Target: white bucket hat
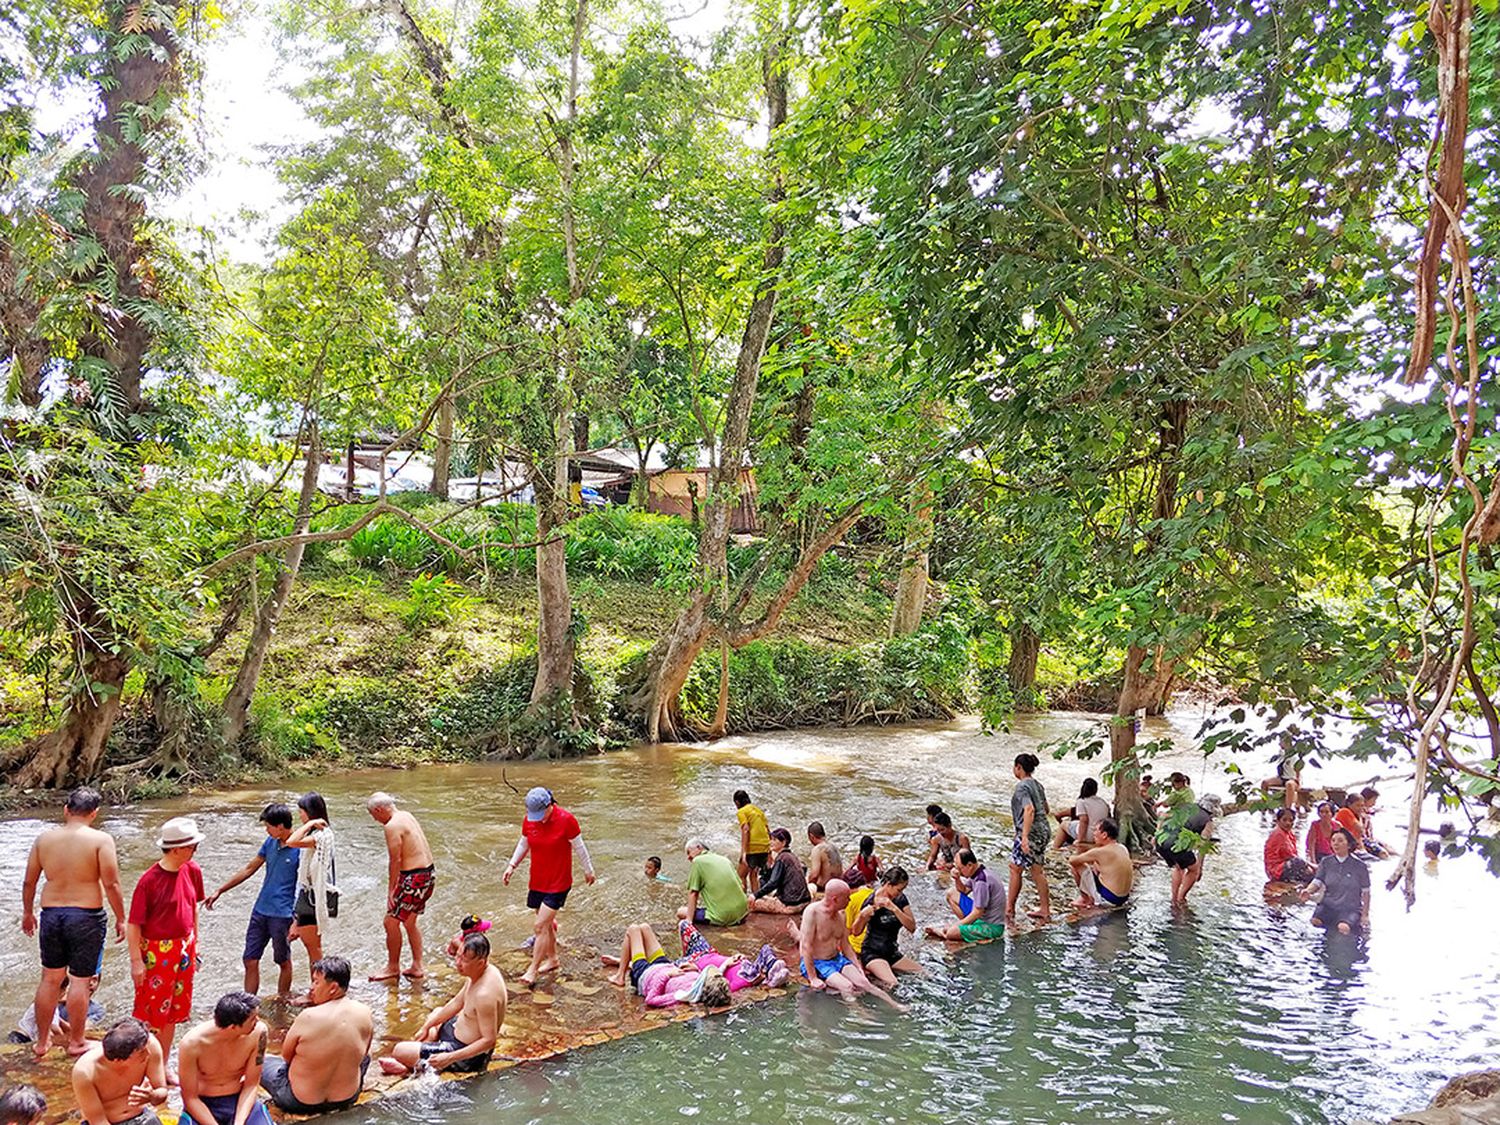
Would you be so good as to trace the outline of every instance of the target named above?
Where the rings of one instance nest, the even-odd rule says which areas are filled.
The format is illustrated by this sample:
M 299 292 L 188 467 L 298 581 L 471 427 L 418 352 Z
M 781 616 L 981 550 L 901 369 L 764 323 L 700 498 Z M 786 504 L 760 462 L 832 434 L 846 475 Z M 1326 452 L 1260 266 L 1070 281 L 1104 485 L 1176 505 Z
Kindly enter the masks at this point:
M 162 827 L 157 843 L 161 849 L 167 850 L 199 843 L 206 838 L 191 817 L 176 817 L 168 820 Z

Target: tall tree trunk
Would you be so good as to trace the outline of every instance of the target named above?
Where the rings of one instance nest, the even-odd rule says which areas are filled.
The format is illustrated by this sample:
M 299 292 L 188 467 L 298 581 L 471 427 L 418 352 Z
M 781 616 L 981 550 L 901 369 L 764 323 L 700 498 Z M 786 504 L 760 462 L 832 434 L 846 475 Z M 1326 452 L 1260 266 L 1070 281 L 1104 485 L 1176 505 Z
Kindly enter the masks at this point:
M 305 542 L 293 542 L 286 549 L 281 568 L 269 594 L 257 611 L 252 631 L 233 683 L 224 701 L 221 737 L 226 745 L 233 746 L 241 739 L 248 722 L 248 713 L 272 639 L 295 582 L 305 550 Z M 300 488 L 293 534 L 300 537 L 308 533 L 322 459 L 322 450 L 316 421 L 310 423 L 308 446 Z
M 1177 658 L 1167 655 L 1164 646 L 1158 644 L 1154 654 L 1149 676 L 1145 681 L 1142 694 L 1144 700 L 1138 705 L 1145 707 L 1147 716 L 1158 717 L 1164 715 L 1170 703 L 1176 681 Z
M 1007 666 L 1007 682 L 1014 697 L 1020 702 L 1029 700 L 1034 690 L 1040 651 L 1041 637 L 1028 621 L 1017 619 L 1012 624 L 1009 634 L 1010 649 Z
M 726 403 L 718 462 L 710 471 L 699 531 L 699 585 L 691 600 L 647 656 L 643 688 L 632 701 L 640 710 L 647 739 L 654 742 L 677 737 L 680 728 L 679 695 L 694 662 L 714 633 L 708 610 L 727 579 L 727 550 L 731 521 L 738 499 L 760 369 L 773 321 L 784 254 L 785 228 L 778 209 L 785 196 L 781 176 L 774 172 L 767 199 L 773 216 L 768 232 L 759 286 L 749 310 Z M 787 91 L 783 60 L 785 29 L 778 27 L 765 39 L 764 76 L 769 134 L 772 138 L 787 119 Z
M 888 633 L 892 637 L 914 632 L 920 627 L 926 603 L 929 578 L 929 550 L 933 535 L 932 488 L 925 479 L 917 484 L 913 525 L 908 529 L 903 550 L 903 565 L 898 581 Z
M 432 478 L 429 488 L 429 493 L 444 500 L 448 499 L 449 491 L 450 469 L 454 435 L 455 409 L 451 390 L 441 397 L 438 408 L 436 444 Z
M 1146 682 L 1143 673 L 1143 665 L 1147 657 L 1147 650 L 1140 646 L 1129 646 L 1124 664 L 1121 687 L 1113 720 L 1110 727 L 1111 762 L 1114 768 L 1114 802 L 1116 815 L 1120 828 L 1120 841 L 1137 850 L 1149 846 L 1149 819 L 1140 792 L 1140 769 L 1135 750 L 1137 740 L 1134 723 L 1135 711 L 1144 704 Z

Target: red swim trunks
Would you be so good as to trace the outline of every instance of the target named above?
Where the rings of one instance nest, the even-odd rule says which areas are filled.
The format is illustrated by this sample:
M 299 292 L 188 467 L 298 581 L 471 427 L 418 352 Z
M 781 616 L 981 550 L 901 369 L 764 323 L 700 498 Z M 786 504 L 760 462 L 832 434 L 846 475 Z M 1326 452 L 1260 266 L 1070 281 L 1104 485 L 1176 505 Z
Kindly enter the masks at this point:
M 136 988 L 133 1015 L 152 1028 L 184 1022 L 189 1018 L 192 1001 L 194 975 L 197 966 L 196 937 L 190 936 L 185 938 L 145 940 L 142 948 L 145 971 L 144 981 Z
M 435 888 L 435 871 L 433 865 L 424 868 L 401 871 L 396 889 L 389 899 L 387 913 L 399 921 L 406 921 L 422 913 Z

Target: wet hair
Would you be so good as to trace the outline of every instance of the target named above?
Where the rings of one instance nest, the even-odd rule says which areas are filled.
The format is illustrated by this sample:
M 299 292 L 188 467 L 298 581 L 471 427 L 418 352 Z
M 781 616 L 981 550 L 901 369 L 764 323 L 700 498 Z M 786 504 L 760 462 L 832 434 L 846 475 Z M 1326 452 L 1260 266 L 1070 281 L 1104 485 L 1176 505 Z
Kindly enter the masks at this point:
M 1341 826 L 1332 833 L 1333 837 L 1343 836 L 1347 841 L 1351 851 L 1355 850 L 1359 844 L 1354 834 L 1346 828 Z
M 873 856 L 875 848 L 875 841 L 873 837 L 869 835 L 865 835 L 861 837 L 859 844 L 859 852 L 860 856 L 868 858 Z
M 144 1023 L 132 1017 L 126 1017 L 115 1023 L 104 1036 L 102 1041 L 104 1057 L 111 1061 L 123 1061 L 131 1057 L 146 1046 L 151 1033 Z
M 751 803 L 748 793 L 745 790 L 741 789 L 735 791 L 733 795 L 733 801 L 737 808 L 742 808 Z
M 316 792 L 308 792 L 298 799 L 297 804 L 298 808 L 308 815 L 308 819 L 320 819 L 326 821 L 330 820 L 326 802 L 322 795 Z
M 933 818 L 935 824 L 942 828 L 952 828 L 952 818 L 947 812 L 939 811 Z
M 928 816 L 934 818 L 943 811 L 941 806 L 937 804 L 928 804 L 926 807 L 926 812 Z
M 275 827 L 291 829 L 293 825 L 293 819 L 291 807 L 283 803 L 273 802 L 265 806 L 259 817 L 260 822 Z
M 645 862 L 653 867 L 658 871 L 660 871 L 663 865 L 661 858 L 655 855 L 647 857 Z
M 328 955 L 313 963 L 310 971 L 321 975 L 326 982 L 333 984 L 346 992 L 351 979 L 351 966 L 347 959 L 334 955 Z
M 1366 786 L 1361 791 L 1361 796 L 1367 801 L 1373 801 L 1379 798 L 1379 792 L 1373 786 Z
M 894 865 L 886 869 L 880 876 L 882 883 L 891 886 L 895 886 L 909 883 L 909 875 L 905 868 L 899 865 Z
M 0 1125 L 28 1125 L 46 1113 L 48 1106 L 46 1097 L 35 1087 L 28 1085 L 17 1085 L 0 1093 Z
M 463 951 L 473 957 L 488 959 L 491 953 L 491 946 L 487 937 L 482 933 L 473 933 L 468 935 L 463 939 L 462 946 Z
M 1325 809 L 1331 814 L 1334 810 L 1334 803 L 1326 800 L 1321 802 L 1317 806 L 1317 811 L 1321 814 Z
M 785 827 L 779 827 L 770 831 L 769 836 L 777 840 L 787 847 L 791 847 L 791 834 Z
M 1112 840 L 1118 840 L 1119 836 L 1119 827 L 1117 822 L 1111 817 L 1103 817 L 1095 827 L 1095 833 L 1102 832 Z
M 705 1007 L 728 1007 L 732 1001 L 732 991 L 726 978 L 721 971 L 704 970 L 708 974 L 702 982 L 700 1001 Z
M 809 836 L 820 838 L 826 838 L 826 833 L 823 824 L 817 820 L 809 824 L 807 829 Z
M 969 849 L 960 849 L 956 854 L 956 861 L 963 864 L 973 864 L 978 862 L 974 852 Z
M 66 812 L 76 815 L 86 815 L 95 811 L 99 808 L 102 802 L 102 796 L 98 790 L 87 786 L 80 786 L 70 792 L 65 803 Z
M 1016 756 L 1014 760 L 1015 765 L 1019 766 L 1028 776 L 1032 774 L 1040 763 L 1040 759 L 1036 755 L 1028 753 L 1023 753 Z
M 257 997 L 244 991 L 235 990 L 227 993 L 220 997 L 214 1008 L 214 1023 L 220 1028 L 228 1028 L 242 1025 L 259 1010 L 260 1002 Z
M 1090 777 L 1085 779 L 1081 785 L 1079 795 L 1080 799 L 1092 797 L 1098 793 L 1098 781 L 1094 778 Z
M 1283 807 L 1275 812 L 1275 821 L 1279 822 L 1284 817 L 1290 817 L 1295 821 L 1295 810 L 1289 807 Z
M 1424 852 L 1430 857 L 1436 859 L 1440 855 L 1441 849 L 1441 844 L 1436 840 L 1429 840 L 1424 845 Z

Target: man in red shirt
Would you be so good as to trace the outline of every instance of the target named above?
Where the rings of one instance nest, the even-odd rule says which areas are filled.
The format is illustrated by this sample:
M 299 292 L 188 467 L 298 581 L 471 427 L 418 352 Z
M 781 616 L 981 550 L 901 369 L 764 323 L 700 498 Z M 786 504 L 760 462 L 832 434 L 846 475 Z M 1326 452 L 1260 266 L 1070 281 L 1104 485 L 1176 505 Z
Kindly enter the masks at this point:
M 157 841 L 163 857 L 142 874 L 133 892 L 126 925 L 135 993 L 134 1016 L 152 1029 L 161 1046 L 164 1059 L 169 1055 L 177 1024 L 187 1019 L 191 1009 L 193 978 L 197 963 L 196 938 L 198 905 L 205 897 L 202 873 L 192 857 L 204 837 L 192 818 L 183 817 L 167 820 Z M 168 1082 L 175 1085 L 176 1075 L 168 1069 Z
M 533 946 L 530 967 L 519 979 L 530 987 L 539 973 L 558 969 L 555 916 L 565 903 L 573 883 L 573 854 L 577 854 L 584 868 L 586 884 L 592 885 L 596 878 L 577 820 L 571 813 L 557 805 L 550 790 L 537 786 L 528 792 L 525 799 L 526 812 L 522 836 L 502 879 L 507 886 L 516 869 L 529 852 L 532 856 L 527 906 L 538 913 L 533 928 Z

